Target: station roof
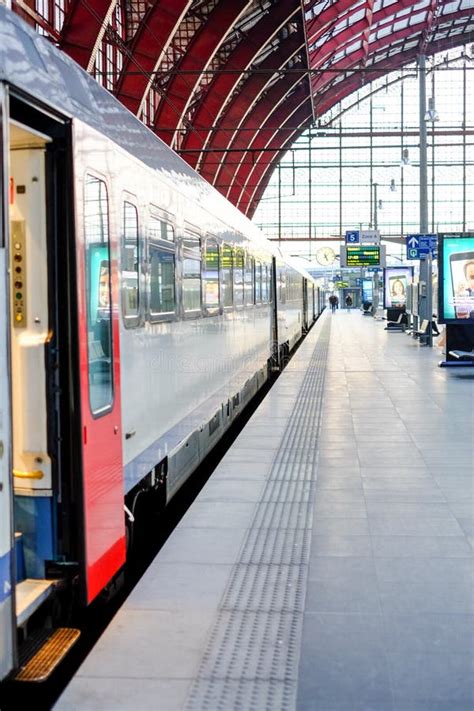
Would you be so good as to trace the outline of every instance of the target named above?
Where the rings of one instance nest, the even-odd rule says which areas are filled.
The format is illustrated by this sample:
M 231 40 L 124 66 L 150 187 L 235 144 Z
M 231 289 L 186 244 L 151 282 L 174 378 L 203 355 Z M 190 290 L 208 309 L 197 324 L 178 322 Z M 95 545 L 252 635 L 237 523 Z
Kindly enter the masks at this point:
M 14 0 L 14 8 L 37 26 L 102 83 L 243 212 L 251 218 L 281 156 L 304 130 L 343 98 L 369 82 L 414 60 L 420 54 L 430 55 L 474 40 L 474 0 L 257 0 L 96 0 L 57 0 L 53 3 L 37 2 L 35 11 L 26 0 Z M 50 9 L 40 15 L 39 7 Z

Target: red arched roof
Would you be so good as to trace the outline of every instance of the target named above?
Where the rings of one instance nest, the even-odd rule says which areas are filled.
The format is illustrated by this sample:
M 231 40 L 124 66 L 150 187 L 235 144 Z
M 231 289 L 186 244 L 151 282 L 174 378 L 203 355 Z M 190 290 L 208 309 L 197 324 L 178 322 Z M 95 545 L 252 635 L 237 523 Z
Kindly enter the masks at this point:
M 428 55 L 474 40 L 474 0 L 62 0 L 65 13 L 53 12 L 53 3 L 13 0 L 13 7 L 30 23 L 37 25 L 87 70 L 93 71 L 103 84 L 246 214 L 252 216 L 272 172 L 284 152 L 301 132 L 338 102 L 367 83 L 414 60 L 421 52 Z

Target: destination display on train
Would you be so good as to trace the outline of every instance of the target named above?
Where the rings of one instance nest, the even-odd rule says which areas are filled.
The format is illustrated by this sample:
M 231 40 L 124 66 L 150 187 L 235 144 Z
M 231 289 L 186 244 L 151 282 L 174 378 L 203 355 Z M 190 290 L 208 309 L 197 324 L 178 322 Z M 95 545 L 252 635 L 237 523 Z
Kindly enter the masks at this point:
M 380 264 L 380 247 L 377 245 L 369 245 L 349 246 L 346 247 L 346 267 L 365 267 L 376 266 Z

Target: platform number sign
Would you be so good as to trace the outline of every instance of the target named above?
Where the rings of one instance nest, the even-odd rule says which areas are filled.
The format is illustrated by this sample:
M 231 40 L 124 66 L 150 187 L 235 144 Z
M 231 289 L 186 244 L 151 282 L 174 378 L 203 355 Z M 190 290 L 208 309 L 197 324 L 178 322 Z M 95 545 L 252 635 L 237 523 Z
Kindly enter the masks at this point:
M 346 244 L 359 244 L 360 242 L 360 231 L 358 230 L 353 230 L 351 231 L 346 231 L 345 236 L 345 240 Z

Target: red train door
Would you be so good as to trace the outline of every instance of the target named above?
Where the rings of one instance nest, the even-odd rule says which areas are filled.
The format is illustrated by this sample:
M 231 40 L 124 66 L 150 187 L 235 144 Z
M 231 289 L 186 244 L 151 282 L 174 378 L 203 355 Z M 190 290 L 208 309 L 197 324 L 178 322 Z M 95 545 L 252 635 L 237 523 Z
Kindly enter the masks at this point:
M 78 239 L 80 359 L 81 405 L 83 436 L 83 486 L 84 558 L 87 602 L 92 601 L 125 562 L 125 537 L 120 388 L 117 260 L 112 257 L 117 245 L 111 243 L 109 225 L 109 199 L 105 181 L 91 174 L 85 174 L 82 213 L 84 219 L 83 240 Z

